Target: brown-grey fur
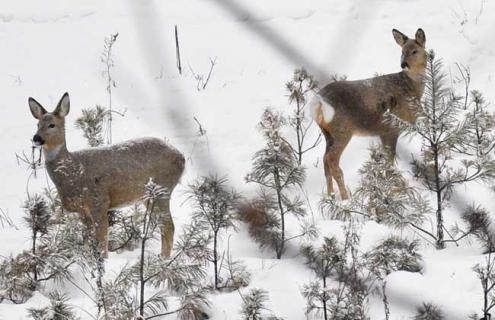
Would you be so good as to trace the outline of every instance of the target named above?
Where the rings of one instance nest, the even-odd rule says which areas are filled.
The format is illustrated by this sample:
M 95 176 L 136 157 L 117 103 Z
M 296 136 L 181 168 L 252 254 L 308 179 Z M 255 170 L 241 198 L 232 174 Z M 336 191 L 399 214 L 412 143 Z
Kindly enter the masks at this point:
M 154 138 L 146 138 L 128 141 L 123 143 L 71 152 L 67 150 L 65 139 L 65 117 L 69 110 L 69 96 L 65 93 L 54 112 L 48 113 L 36 100 L 29 98 L 29 104 L 33 116 L 38 119 L 38 130 L 33 141 L 43 146 L 46 168 L 60 196 L 64 209 L 73 212 L 78 212 L 84 220 L 94 223 L 97 238 L 106 257 L 108 248 L 108 210 L 132 204 L 142 198 L 145 191 L 144 187 L 150 178 L 157 184 L 172 192 L 179 181 L 184 169 L 185 160 L 181 153 L 160 139 Z M 169 199 L 159 199 L 156 207 L 162 215 L 161 231 L 162 235 L 162 255 L 166 256 L 170 254 L 173 242 L 174 228 L 169 206 Z
M 336 180 L 342 199 L 348 198 L 342 171 L 339 164 L 341 155 L 353 135 L 379 136 L 383 144 L 390 149 L 391 155 L 395 157 L 397 139 L 400 133 L 398 129 L 383 121 L 385 111 L 388 110 L 406 121 L 415 122 L 416 114 L 414 110 L 415 101 L 420 100 L 424 89 L 423 79 L 426 65 L 425 36 L 422 29 L 418 29 L 414 39 L 410 39 L 405 35 L 394 29 L 393 34 L 396 41 L 402 48 L 401 66 L 403 70 L 398 73 L 394 73 L 363 80 L 349 81 L 338 81 L 328 84 L 319 91 L 313 102 L 315 120 L 320 127 L 326 139 L 326 147 L 323 161 L 328 193 L 333 193 L 333 179 Z M 328 104 L 333 110 L 333 117 L 328 123 L 325 119 L 322 109 L 324 103 Z

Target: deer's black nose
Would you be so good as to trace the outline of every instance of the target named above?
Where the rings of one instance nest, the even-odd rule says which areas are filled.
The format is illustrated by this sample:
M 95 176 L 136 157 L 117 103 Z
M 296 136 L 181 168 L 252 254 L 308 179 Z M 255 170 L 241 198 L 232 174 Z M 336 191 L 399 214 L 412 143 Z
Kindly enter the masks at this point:
M 33 142 L 37 145 L 43 145 L 45 141 L 44 141 L 40 135 L 36 134 L 33 138 Z
M 407 63 L 408 62 L 401 62 L 401 68 L 403 69 L 407 67 L 409 67 Z

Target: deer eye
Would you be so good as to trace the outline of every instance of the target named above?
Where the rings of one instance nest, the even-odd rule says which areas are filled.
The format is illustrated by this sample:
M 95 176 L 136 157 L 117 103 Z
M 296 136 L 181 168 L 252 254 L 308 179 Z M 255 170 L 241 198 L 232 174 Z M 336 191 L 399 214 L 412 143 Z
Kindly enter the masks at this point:
M 55 126 L 55 124 L 51 124 L 47 127 L 52 128 L 56 127 Z
M 417 52 L 417 50 L 413 50 L 412 53 L 414 56 Z

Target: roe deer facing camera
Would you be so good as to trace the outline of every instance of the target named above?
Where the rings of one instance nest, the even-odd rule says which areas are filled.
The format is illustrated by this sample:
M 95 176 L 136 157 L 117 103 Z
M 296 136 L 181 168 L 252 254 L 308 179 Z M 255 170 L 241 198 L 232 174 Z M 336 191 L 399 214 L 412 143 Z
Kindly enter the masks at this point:
M 427 58 L 427 54 L 425 50 L 425 35 L 422 29 L 417 30 L 414 39 L 410 39 L 394 28 L 392 32 L 395 40 L 402 48 L 401 64 L 402 72 L 394 73 L 363 80 L 349 81 L 338 81 L 328 84 L 320 90 L 310 103 L 310 107 L 313 118 L 320 128 L 326 140 L 326 148 L 323 161 L 328 193 L 333 193 L 333 179 L 336 180 L 342 199 L 347 199 L 348 195 L 344 181 L 343 173 L 339 165 L 341 155 L 353 135 L 379 136 L 383 145 L 389 149 L 391 156 L 395 157 L 396 145 L 399 134 L 399 130 L 391 124 L 384 122 L 384 113 L 388 110 L 405 121 L 414 122 L 416 118 L 414 104 L 421 99 L 424 86 L 423 81 Z
M 47 112 L 33 97 L 28 100 L 31 113 L 38 120 L 38 129 L 33 138 L 34 144 L 42 146 L 47 171 L 59 194 L 64 209 L 79 213 L 84 220 L 93 224 L 95 232 L 102 254 L 106 257 L 108 253 L 108 210 L 131 204 L 141 199 L 144 194 L 146 182 L 151 178 L 159 185 L 171 193 L 178 182 L 184 170 L 184 158 L 181 153 L 161 140 L 154 138 L 145 138 L 137 140 L 131 140 L 123 143 L 71 152 L 67 150 L 65 138 L 65 117 L 68 113 L 70 108 L 69 95 L 65 93 L 53 112 Z M 161 214 L 161 255 L 169 256 L 172 248 L 174 231 L 174 226 L 170 212 L 169 203 L 169 197 L 159 199 L 155 203 L 155 210 Z

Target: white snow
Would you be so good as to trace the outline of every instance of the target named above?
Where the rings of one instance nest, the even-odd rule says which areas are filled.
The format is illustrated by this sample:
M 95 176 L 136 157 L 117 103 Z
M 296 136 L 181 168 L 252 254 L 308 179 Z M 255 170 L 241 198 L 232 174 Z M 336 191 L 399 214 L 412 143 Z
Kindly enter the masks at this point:
M 419 26 L 426 32 L 426 48 L 433 48 L 453 74 L 456 70 L 455 62 L 470 66 L 472 76 L 471 88 L 483 92 L 488 101 L 495 101 L 495 43 L 492 38 L 495 27 L 495 2 L 482 0 L 395 1 L 387 0 L 315 0 L 311 1 L 277 0 L 164 0 L 78 0 L 12 1 L 2 0 L 0 4 L 0 110 L 4 111 L 0 123 L 0 177 L 4 186 L 0 189 L 0 208 L 8 212 L 20 230 L 4 228 L 0 232 L 0 255 L 16 254 L 29 247 L 29 232 L 22 222 L 22 204 L 27 192 L 38 192 L 51 183 L 43 169 L 30 179 L 25 166 L 17 163 L 15 155 L 30 151 L 30 140 L 36 130 L 36 120 L 30 115 L 27 99 L 32 96 L 51 112 L 64 92 L 70 92 L 71 110 L 66 119 L 67 146 L 70 151 L 86 147 L 86 142 L 74 124 L 82 109 L 98 104 L 106 105 L 108 100 L 100 57 L 104 38 L 117 31 L 120 35 L 113 49 L 114 69 L 113 105 L 115 110 L 126 112 L 124 117 L 114 116 L 113 142 L 148 136 L 163 138 L 182 152 L 187 159 L 186 172 L 178 189 L 172 196 L 172 212 L 177 232 L 190 220 L 191 204 L 186 202 L 185 187 L 199 174 L 216 173 L 228 176 L 230 183 L 247 197 L 255 193 L 255 186 L 244 183 L 244 177 L 251 167 L 251 157 L 262 145 L 262 138 L 255 128 L 266 106 L 289 113 L 285 83 L 290 80 L 294 69 L 303 66 L 324 85 L 331 73 L 346 75 L 351 80 L 400 71 L 400 49 L 393 39 L 391 29 L 396 28 L 411 37 Z M 471 267 L 483 260 L 480 249 L 475 242 L 464 241 L 439 252 L 426 243 L 421 247 L 426 269 L 422 274 L 395 272 L 386 279 L 393 320 L 410 319 L 417 305 L 430 301 L 439 305 L 451 320 L 465 320 L 469 313 L 480 312 L 482 305 L 481 285 Z M 313 277 L 298 254 L 298 243 L 292 243 L 282 261 L 274 260 L 272 253 L 260 251 L 243 226 L 229 239 L 233 258 L 244 260 L 253 275 L 251 286 L 268 290 L 272 312 L 288 320 L 304 319 L 305 304 L 299 289 Z M 341 222 L 326 220 L 318 213 L 318 201 L 325 187 L 321 158 L 324 148 L 323 143 L 306 155 L 304 160 L 308 173 L 305 189 L 322 235 L 342 235 Z M 54 286 L 67 293 L 82 319 L 91 319 L 83 310 L 94 311 L 95 307 L 87 297 L 72 285 L 51 283 L 23 305 L 0 304 L 0 319 L 27 319 L 26 308 L 43 306 L 49 301 L 43 294 Z M 484 185 L 473 183 L 458 189 L 452 206 L 447 209 L 446 222 L 449 227 L 459 220 L 459 210 L 475 201 L 489 209 L 493 208 L 495 194 Z M 348 185 L 352 191 L 359 181 L 357 170 L 367 156 L 367 147 L 374 138 L 355 137 L 344 152 L 341 163 Z M 227 294 L 212 294 L 212 319 L 239 319 L 241 297 L 234 292 Z M 366 250 L 391 233 L 390 229 L 369 221 L 362 229 L 362 250 Z M 420 150 L 417 140 L 400 139 L 398 149 L 400 167 L 407 172 L 409 158 Z M 137 259 L 137 252 L 111 253 L 106 263 L 110 277 L 122 266 Z M 371 296 L 368 309 L 372 320 L 384 319 L 381 297 Z M 216 58 L 216 64 L 205 90 L 197 90 L 197 81 L 191 73 L 207 75 L 210 65 L 210 58 Z M 174 30 L 176 24 L 179 31 L 183 74 L 179 75 L 176 68 Z M 207 133 L 202 136 L 193 118 L 197 118 Z M 290 220 L 289 229 L 295 232 L 299 229 L 295 221 Z M 85 286 L 83 279 L 76 274 L 75 283 Z M 313 126 L 311 137 L 318 136 L 318 127 Z M 222 246 L 227 248 L 227 235 Z

